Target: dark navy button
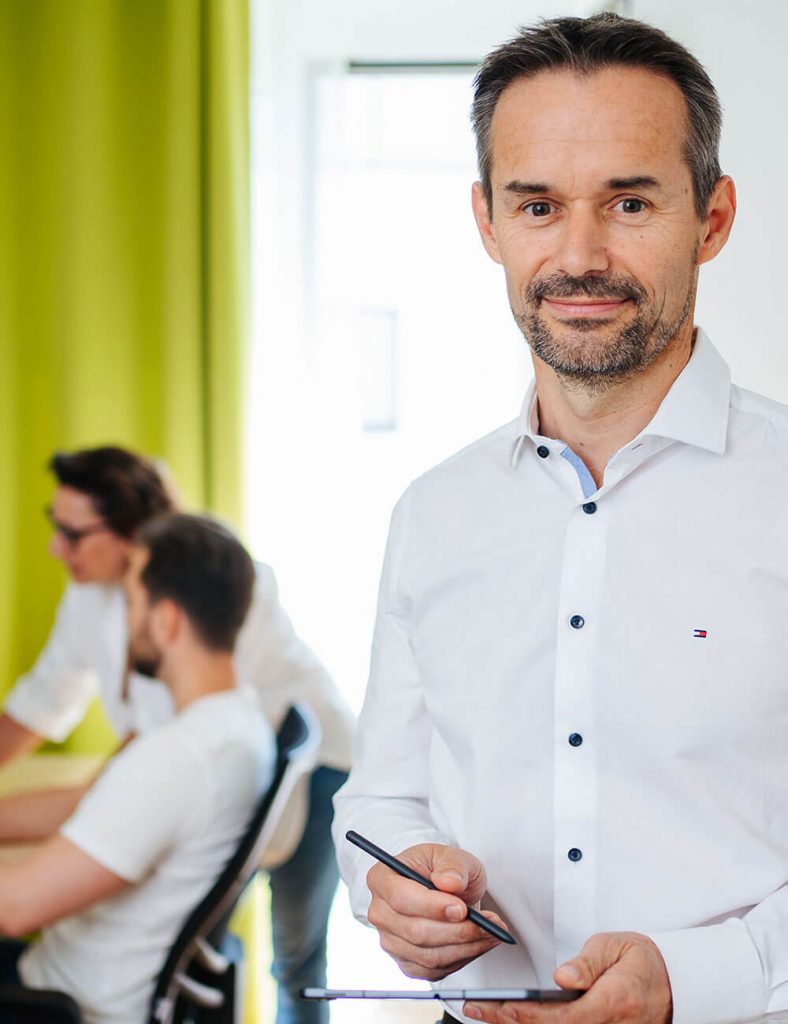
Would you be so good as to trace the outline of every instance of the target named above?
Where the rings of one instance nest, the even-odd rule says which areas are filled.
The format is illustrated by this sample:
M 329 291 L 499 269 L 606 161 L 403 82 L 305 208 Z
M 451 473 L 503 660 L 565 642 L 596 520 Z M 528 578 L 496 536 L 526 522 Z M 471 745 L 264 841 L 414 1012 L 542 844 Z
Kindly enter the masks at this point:
M 594 514 L 597 510 L 597 504 L 592 501 L 585 503 L 582 507 L 583 511 L 587 514 Z
M 546 459 L 550 453 L 548 448 L 543 445 L 539 445 L 536 450 L 540 458 Z
M 571 848 L 568 852 L 567 856 L 569 860 L 573 862 L 577 862 L 581 860 L 583 855 L 581 850 L 577 848 Z
M 577 733 L 573 733 L 569 735 L 568 740 L 569 744 L 574 747 L 579 747 L 583 742 L 583 738 L 581 734 Z
M 579 630 L 584 626 L 585 622 L 584 618 L 580 615 L 574 615 L 570 618 L 569 622 L 572 628 Z

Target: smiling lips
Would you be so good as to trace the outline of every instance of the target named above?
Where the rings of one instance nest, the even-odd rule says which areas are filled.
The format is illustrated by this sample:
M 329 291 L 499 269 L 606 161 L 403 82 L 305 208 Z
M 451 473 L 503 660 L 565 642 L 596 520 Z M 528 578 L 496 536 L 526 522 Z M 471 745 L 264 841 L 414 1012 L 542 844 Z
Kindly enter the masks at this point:
M 583 298 L 573 299 L 545 298 L 541 301 L 549 307 L 554 314 L 560 317 L 601 317 L 618 311 L 630 299 L 612 299 L 608 298 L 600 299 Z

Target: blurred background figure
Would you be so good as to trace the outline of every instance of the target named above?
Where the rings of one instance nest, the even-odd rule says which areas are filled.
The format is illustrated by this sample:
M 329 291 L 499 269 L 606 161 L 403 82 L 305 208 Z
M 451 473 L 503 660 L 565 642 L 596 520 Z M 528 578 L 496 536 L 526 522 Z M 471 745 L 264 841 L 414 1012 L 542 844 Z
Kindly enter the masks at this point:
M 0 762 L 36 748 L 44 739 L 63 742 L 80 721 L 96 695 L 121 743 L 169 720 L 175 711 L 168 690 L 127 662 L 128 638 L 123 581 L 138 532 L 174 507 L 174 501 L 159 470 L 149 459 L 119 447 L 104 447 L 54 455 L 50 464 L 57 485 L 46 513 L 53 530 L 49 551 L 64 564 L 72 580 L 62 599 L 50 637 L 31 670 L 12 689 L 0 719 Z M 236 646 L 235 671 L 240 687 L 258 691 L 267 718 L 275 731 L 290 704 L 301 699 L 314 710 L 323 729 L 319 765 L 309 780 L 308 792 L 298 793 L 283 825 L 270 874 L 274 953 L 273 972 L 279 984 L 280 1020 L 313 1020 L 326 1009 L 303 1003 L 297 996 L 302 986 L 325 984 L 327 922 L 338 876 L 330 833 L 333 794 L 347 777 L 353 717 L 322 665 L 294 631 L 278 600 L 275 576 L 268 566 L 256 563 L 250 609 Z M 222 592 L 202 594 L 205 616 L 221 613 Z M 70 806 L 75 806 L 87 787 L 73 789 Z
M 0 978 L 3 982 L 66 993 L 78 1002 L 84 1020 L 99 1024 L 143 1022 L 162 963 L 187 917 L 208 891 L 246 831 L 256 803 L 272 781 L 275 756 L 273 735 L 254 692 L 237 686 L 233 655 L 235 641 L 252 599 L 256 571 L 248 554 L 231 532 L 209 518 L 172 514 L 147 522 L 130 552 L 125 580 L 130 663 L 144 673 L 158 676 L 173 704 L 170 721 L 128 741 L 73 811 L 58 790 L 0 800 L 0 838 L 47 840 L 30 856 L 16 864 L 0 864 L 0 933 L 18 937 L 43 928 L 35 942 L 0 941 Z M 16 1017 L 0 1003 L 0 1022 L 14 1024 Z M 41 1006 L 36 1019 L 55 1019 Z

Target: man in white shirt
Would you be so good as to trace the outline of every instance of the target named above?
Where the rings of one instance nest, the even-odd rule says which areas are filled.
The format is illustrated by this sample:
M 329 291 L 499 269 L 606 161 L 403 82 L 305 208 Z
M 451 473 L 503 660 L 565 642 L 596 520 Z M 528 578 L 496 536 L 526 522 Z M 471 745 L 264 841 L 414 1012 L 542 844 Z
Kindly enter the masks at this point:
M 23 952 L 20 944 L 0 944 L 3 978 L 18 980 L 29 987 L 65 991 L 79 1003 L 86 1024 L 143 1024 L 156 978 L 186 917 L 208 891 L 245 832 L 256 803 L 270 782 L 274 761 L 274 737 L 254 693 L 236 688 L 232 648 L 251 601 L 255 573 L 251 560 L 236 538 L 216 522 L 196 516 L 175 515 L 160 518 L 141 530 L 139 546 L 133 550 L 126 582 L 131 657 L 138 670 L 164 681 L 177 711 L 173 719 L 126 744 L 65 822 L 59 799 L 36 801 L 40 819 L 47 814 L 53 835 L 32 857 L 14 866 L 0 865 L 0 933 L 17 937 L 43 927 L 42 936 Z M 23 815 L 25 796 L 1 804 L 0 822 Z
M 42 738 L 62 741 L 82 718 L 91 699 L 97 694 L 119 738 L 142 733 L 172 717 L 173 707 L 166 688 L 126 667 L 127 634 L 122 583 L 135 529 L 173 506 L 165 480 L 150 459 L 120 448 L 104 447 L 54 455 L 51 465 L 57 484 L 49 514 L 54 531 L 50 552 L 66 565 L 73 582 L 64 593 L 49 640 L 33 668 L 15 684 L 0 716 L 0 762 L 38 745 Z M 326 934 L 329 912 L 338 877 L 330 831 L 333 794 L 346 777 L 349 766 L 353 716 L 324 667 L 296 634 L 279 602 L 275 576 L 268 566 L 257 563 L 251 608 L 237 640 L 235 662 L 239 684 L 256 690 L 274 731 L 289 705 L 300 699 L 312 707 L 323 731 L 317 768 L 291 805 L 270 868 L 274 971 L 278 984 L 278 1024 L 320 1024 L 328 1018 L 326 1008 L 299 1000 L 301 986 L 325 984 Z M 59 794 L 63 807 L 74 806 L 84 790 Z
M 788 1007 L 788 701 L 786 694 L 788 543 L 783 510 L 788 466 L 788 411 L 731 385 L 728 367 L 692 320 L 699 270 L 727 241 L 735 210 L 734 186 L 717 165 L 720 107 L 706 72 L 684 48 L 650 26 L 608 14 L 548 21 L 527 29 L 488 57 L 477 76 L 474 109 L 481 180 L 473 188 L 473 208 L 486 251 L 504 268 L 510 306 L 532 350 L 535 376 L 520 417 L 412 483 L 394 513 L 381 586 L 370 682 L 349 782 L 336 799 L 335 839 L 356 914 L 379 929 L 382 945 L 410 975 L 456 987 L 555 987 L 588 990 L 577 1002 L 557 1005 L 476 1002 L 451 1006 L 445 1019 L 580 1024 L 634 1020 L 647 1024 L 740 1022 Z M 353 827 L 430 877 L 438 892 L 403 879 L 344 841 Z M 466 920 L 466 905 L 479 902 L 489 918 L 505 922 L 518 944 L 503 946 Z

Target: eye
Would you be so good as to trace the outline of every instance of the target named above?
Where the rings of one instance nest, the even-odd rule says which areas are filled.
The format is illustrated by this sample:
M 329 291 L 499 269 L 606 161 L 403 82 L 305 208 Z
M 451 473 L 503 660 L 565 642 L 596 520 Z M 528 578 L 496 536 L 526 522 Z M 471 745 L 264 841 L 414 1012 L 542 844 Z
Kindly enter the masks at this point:
M 554 207 L 550 202 L 543 200 L 535 200 L 524 205 L 522 208 L 524 212 L 535 218 L 541 218 L 549 216 L 554 212 Z
M 628 197 L 615 204 L 614 209 L 627 214 L 635 214 L 644 212 L 647 208 L 646 202 L 640 199 Z

